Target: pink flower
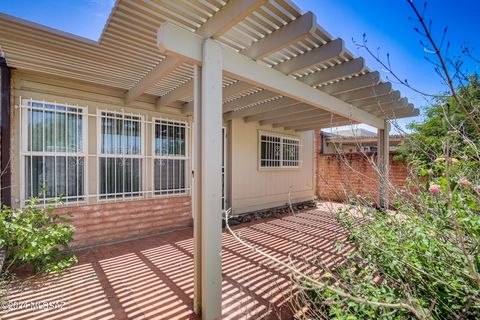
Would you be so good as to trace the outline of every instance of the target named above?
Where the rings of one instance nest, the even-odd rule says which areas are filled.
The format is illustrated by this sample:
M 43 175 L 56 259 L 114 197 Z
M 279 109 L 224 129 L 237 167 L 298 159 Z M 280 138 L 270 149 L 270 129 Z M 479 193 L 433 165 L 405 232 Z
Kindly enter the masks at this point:
M 464 187 L 469 186 L 472 184 L 469 180 L 465 178 L 462 178 L 458 180 L 458 184 Z
M 431 186 L 430 184 L 429 191 L 429 192 L 434 194 L 439 192 L 441 191 L 441 187 L 439 185 L 433 184 Z
M 477 186 L 473 186 L 475 187 L 473 188 L 476 192 L 480 194 L 480 185 L 475 185 Z
M 333 305 L 334 301 L 332 300 L 334 299 L 328 298 L 325 300 L 325 303 L 329 306 Z

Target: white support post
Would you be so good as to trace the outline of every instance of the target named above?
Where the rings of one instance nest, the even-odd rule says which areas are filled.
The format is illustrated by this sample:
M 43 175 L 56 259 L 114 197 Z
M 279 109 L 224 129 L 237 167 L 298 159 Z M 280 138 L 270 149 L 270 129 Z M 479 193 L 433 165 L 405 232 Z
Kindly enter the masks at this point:
M 222 51 L 220 45 L 211 39 L 205 39 L 203 46 L 202 68 L 196 67 L 194 90 L 194 97 L 196 101 L 194 106 L 195 138 L 195 149 L 196 155 L 195 172 L 194 221 L 195 264 L 194 281 L 194 311 L 202 314 L 202 319 L 218 319 L 221 315 L 221 298 L 222 284 L 221 268 L 222 198 L 222 118 Z
M 201 314 L 202 298 L 202 259 L 201 232 L 202 228 L 201 209 L 202 199 L 201 194 L 202 178 L 202 174 L 200 157 L 202 148 L 201 141 L 201 105 L 202 105 L 201 98 L 201 75 L 202 71 L 200 66 L 194 64 L 193 111 L 193 152 L 192 157 L 193 161 L 192 184 L 192 206 L 194 223 L 193 227 L 194 237 L 194 301 L 193 305 L 195 314 Z
M 390 125 L 388 121 L 385 121 L 384 129 L 378 129 L 377 133 L 377 137 L 378 141 L 377 151 L 378 177 L 378 204 L 380 208 L 388 209 L 388 195 L 389 173 L 389 137 Z

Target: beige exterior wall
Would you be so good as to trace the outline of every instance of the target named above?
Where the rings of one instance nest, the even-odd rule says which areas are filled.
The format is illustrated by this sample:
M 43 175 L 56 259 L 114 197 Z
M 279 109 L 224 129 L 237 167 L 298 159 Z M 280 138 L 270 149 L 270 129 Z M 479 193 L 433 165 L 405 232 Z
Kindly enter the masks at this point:
M 231 137 L 230 142 L 233 147 L 231 151 L 231 197 L 230 201 L 234 215 L 246 212 L 283 205 L 288 202 L 289 193 L 290 189 L 292 202 L 312 200 L 315 193 L 314 167 L 313 163 L 314 131 L 299 133 L 278 129 L 274 129 L 270 126 L 260 126 L 257 122 L 247 123 L 240 119 L 234 119 L 231 124 Z M 302 161 L 299 168 L 286 168 L 264 169 L 259 167 L 259 132 L 271 132 L 299 138 L 301 143 L 300 156 Z
M 273 129 L 269 126 L 260 126 L 256 123 L 246 123 L 241 119 L 237 119 L 224 124 L 228 132 L 226 156 L 227 194 L 228 205 L 236 214 L 283 205 L 288 202 L 288 194 L 291 189 L 292 202 L 311 200 L 314 196 L 315 192 L 313 157 L 313 131 L 302 133 Z M 22 198 L 21 193 L 22 187 L 20 141 L 20 98 L 62 103 L 87 107 L 89 116 L 88 121 L 87 192 L 90 196 L 87 204 L 96 204 L 97 200 L 93 195 L 97 194 L 98 176 L 97 144 L 98 140 L 96 115 L 98 110 L 105 110 L 138 114 L 144 116 L 146 121 L 151 121 L 153 117 L 188 121 L 192 119 L 181 114 L 178 109 L 171 108 L 159 110 L 155 109 L 155 97 L 145 95 L 130 108 L 123 107 L 124 90 L 96 86 L 38 74 L 27 73 L 16 70 L 14 73 L 12 118 L 12 204 L 18 207 Z M 260 131 L 280 133 L 301 138 L 301 167 L 294 169 L 259 169 L 259 135 Z M 151 191 L 153 186 L 152 149 L 152 125 L 147 123 L 144 127 L 144 190 Z M 191 144 L 193 140 L 190 135 L 188 150 L 191 157 Z M 147 192 L 145 198 L 154 197 Z

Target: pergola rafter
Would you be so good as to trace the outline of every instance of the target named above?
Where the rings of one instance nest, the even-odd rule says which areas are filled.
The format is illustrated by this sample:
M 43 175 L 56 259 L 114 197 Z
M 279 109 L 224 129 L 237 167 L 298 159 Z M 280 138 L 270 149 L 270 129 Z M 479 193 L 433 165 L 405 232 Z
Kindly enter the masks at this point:
M 298 111 L 299 108 L 292 109 L 292 111 L 297 111 L 289 114 L 276 117 L 269 118 L 268 120 L 264 120 L 260 121 L 260 125 L 265 125 L 272 124 L 273 128 L 279 127 L 283 127 L 282 123 L 286 123 L 301 120 L 308 120 L 314 117 L 323 117 L 328 114 L 328 112 L 322 113 L 317 110 L 310 107 L 310 108 L 304 110 Z
M 354 75 L 362 72 L 365 67 L 364 60 L 363 58 L 356 58 L 354 59 L 335 66 L 307 75 L 303 77 L 299 78 L 300 81 L 312 86 L 318 85 L 323 83 L 340 79 Z
M 285 61 L 273 67 L 279 71 L 286 74 L 290 74 L 304 70 L 329 61 L 343 54 L 345 49 L 343 39 L 336 39 L 322 46 L 313 49 L 298 56 Z
M 289 46 L 290 44 L 295 43 L 314 31 L 316 24 L 316 20 L 315 16 L 312 12 L 308 12 L 286 25 L 285 25 L 279 29 L 274 31 L 263 38 L 255 42 L 249 47 L 241 51 L 241 53 L 254 59 L 259 60 L 269 55 Z
M 284 97 L 281 98 L 262 103 L 258 105 L 252 107 L 230 112 L 224 114 L 224 119 L 226 121 L 244 117 L 246 122 L 257 121 L 255 117 L 258 116 L 266 114 L 264 113 L 277 112 L 282 112 L 282 110 L 300 103 L 292 99 Z
M 249 116 L 245 118 L 245 122 L 249 122 L 258 121 L 262 124 L 269 124 L 265 123 L 266 119 L 274 120 L 278 117 L 282 117 L 287 115 L 291 115 L 308 111 L 315 110 L 319 111 L 313 107 L 306 104 L 300 103 L 302 104 L 297 104 L 293 106 L 279 110 L 271 111 L 255 115 Z

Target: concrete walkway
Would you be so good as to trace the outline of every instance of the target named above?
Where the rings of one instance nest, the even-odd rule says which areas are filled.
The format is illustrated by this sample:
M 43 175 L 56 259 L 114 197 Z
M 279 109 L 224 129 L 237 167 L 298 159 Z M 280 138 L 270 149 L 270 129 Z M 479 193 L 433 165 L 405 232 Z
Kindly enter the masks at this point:
M 20 320 L 37 319 L 198 319 L 192 310 L 193 288 L 193 242 L 191 229 L 136 240 L 78 251 L 79 263 L 59 275 L 25 279 L 11 288 L 8 294 L 9 310 L 0 310 L 0 318 Z M 295 286 L 288 271 L 273 264 L 267 259 L 237 242 L 231 234 L 223 233 L 223 319 L 290 319 L 292 315 L 290 300 L 295 291 Z M 332 215 L 326 210 L 320 208 L 299 213 L 237 226 L 234 231 L 244 240 L 271 255 L 290 263 L 310 274 L 322 272 L 317 262 L 331 266 L 342 259 L 335 251 L 335 240 L 345 240 L 346 235 L 338 225 Z M 44 302 L 53 303 L 48 306 Z

